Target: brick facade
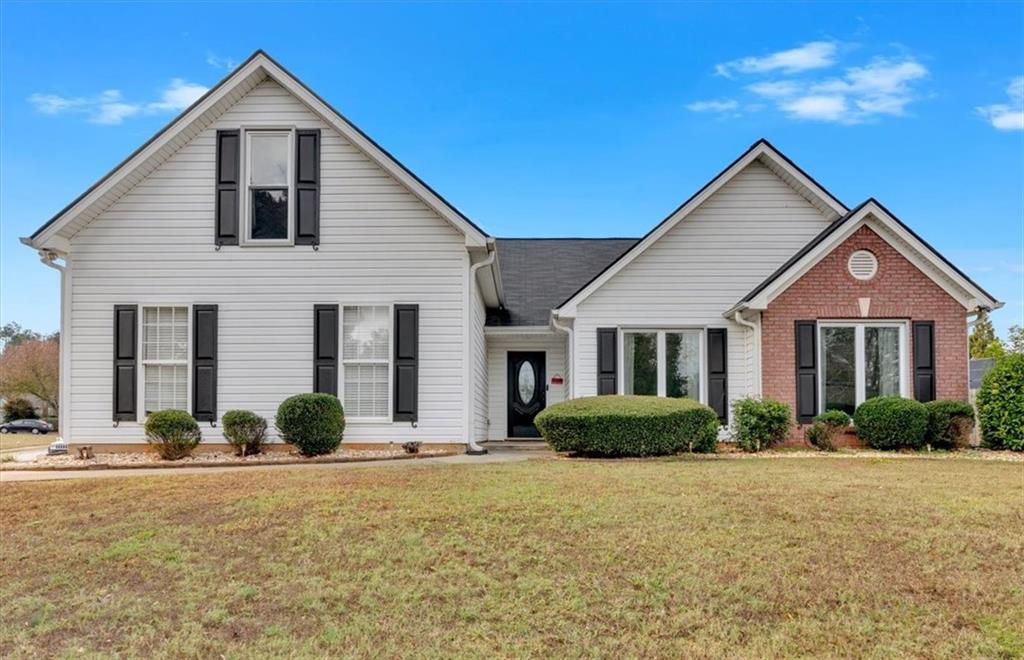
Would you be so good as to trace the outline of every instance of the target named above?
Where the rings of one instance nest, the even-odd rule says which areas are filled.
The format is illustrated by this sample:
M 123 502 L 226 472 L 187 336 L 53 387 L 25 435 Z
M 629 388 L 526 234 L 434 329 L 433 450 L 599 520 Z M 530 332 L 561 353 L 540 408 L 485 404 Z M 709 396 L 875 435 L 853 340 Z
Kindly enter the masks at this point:
M 785 401 L 796 410 L 795 353 L 794 322 L 798 320 L 839 319 L 897 319 L 935 321 L 936 398 L 966 400 L 968 396 L 968 360 L 966 312 L 963 306 L 867 226 L 862 226 L 774 300 L 762 314 L 762 331 L 763 397 Z M 857 249 L 870 250 L 878 259 L 878 271 L 870 281 L 857 280 L 849 274 L 847 266 L 849 255 Z M 858 298 L 870 298 L 870 308 L 866 317 L 861 316 Z M 908 363 L 912 369 L 913 340 L 908 328 Z M 803 442 L 803 427 L 795 429 L 791 440 Z M 913 387 L 910 373 L 906 375 L 912 392 Z

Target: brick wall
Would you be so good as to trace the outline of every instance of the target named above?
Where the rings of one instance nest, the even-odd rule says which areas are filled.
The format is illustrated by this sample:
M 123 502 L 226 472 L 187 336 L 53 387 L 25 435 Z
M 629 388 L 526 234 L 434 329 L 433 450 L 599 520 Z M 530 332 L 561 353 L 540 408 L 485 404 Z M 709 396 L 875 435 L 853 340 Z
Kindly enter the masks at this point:
M 876 318 L 885 319 L 929 320 L 935 322 L 936 398 L 967 400 L 968 367 L 966 310 L 954 299 L 871 229 L 865 226 L 859 229 L 774 300 L 762 314 L 763 396 L 788 402 L 796 410 L 794 321 L 799 320 Z M 878 258 L 878 272 L 870 281 L 857 280 L 848 273 L 847 262 L 850 254 L 857 249 L 868 249 Z M 871 298 L 869 313 L 865 318 L 861 316 L 858 298 Z M 908 364 L 912 369 L 912 333 L 908 332 Z M 792 441 L 802 440 L 803 430 L 797 427 L 793 434 Z M 911 397 L 913 385 L 909 379 Z

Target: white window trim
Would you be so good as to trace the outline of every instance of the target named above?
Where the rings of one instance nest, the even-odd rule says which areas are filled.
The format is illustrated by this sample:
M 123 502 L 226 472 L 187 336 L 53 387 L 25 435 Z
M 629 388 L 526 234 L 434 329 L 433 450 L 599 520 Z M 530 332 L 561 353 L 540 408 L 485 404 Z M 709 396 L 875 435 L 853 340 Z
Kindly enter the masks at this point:
M 242 136 L 243 152 L 240 165 L 243 198 L 240 210 L 242 235 L 241 244 L 247 246 L 277 247 L 294 245 L 295 207 L 295 144 L 296 126 L 258 125 L 247 126 L 243 125 L 240 129 Z M 251 200 L 249 176 L 249 166 L 251 154 L 250 138 L 253 133 L 271 133 L 288 134 L 288 171 L 287 178 L 288 198 L 287 239 L 252 239 L 251 234 Z
M 338 385 L 339 399 L 344 407 L 345 397 L 345 371 L 347 361 L 356 364 L 387 364 L 388 392 L 387 415 L 382 417 L 370 416 L 350 416 L 346 407 L 345 416 L 347 420 L 364 424 L 372 424 L 389 425 L 393 423 L 394 357 L 394 305 L 402 303 L 358 302 L 339 302 L 339 381 Z M 346 307 L 385 307 L 388 311 L 388 355 L 387 360 L 346 360 L 344 349 L 344 316 Z
M 666 385 L 667 366 L 666 359 L 666 333 L 672 333 L 688 331 L 696 331 L 699 336 L 699 366 L 700 394 L 698 401 L 703 404 L 707 404 L 708 378 L 706 362 L 706 327 L 681 326 L 679 327 L 618 327 L 617 342 L 617 394 L 624 394 L 625 388 L 625 382 L 624 335 L 628 333 L 643 333 L 656 334 L 657 354 L 657 396 L 666 397 L 667 390 Z
M 186 344 L 186 405 L 184 409 L 192 415 L 193 327 L 193 304 L 181 302 L 138 302 L 137 334 L 136 338 L 137 342 L 136 354 L 138 358 L 138 367 L 136 375 L 137 419 L 138 423 L 144 423 L 148 417 L 145 402 L 145 370 L 147 365 L 178 365 L 181 361 L 151 360 L 144 360 L 144 325 L 145 311 L 148 308 L 169 307 L 186 308 L 186 316 L 187 339 Z
M 822 339 L 822 329 L 828 328 L 851 327 L 855 329 L 855 406 L 859 406 L 866 399 L 866 375 L 864 355 L 864 328 L 869 327 L 894 327 L 899 329 L 899 345 L 900 357 L 899 372 L 900 380 L 899 389 L 901 397 L 908 398 L 910 381 L 908 347 L 908 321 L 902 320 L 873 319 L 862 321 L 817 321 L 817 345 L 819 370 L 818 371 L 818 399 L 822 413 L 825 409 L 825 348 Z

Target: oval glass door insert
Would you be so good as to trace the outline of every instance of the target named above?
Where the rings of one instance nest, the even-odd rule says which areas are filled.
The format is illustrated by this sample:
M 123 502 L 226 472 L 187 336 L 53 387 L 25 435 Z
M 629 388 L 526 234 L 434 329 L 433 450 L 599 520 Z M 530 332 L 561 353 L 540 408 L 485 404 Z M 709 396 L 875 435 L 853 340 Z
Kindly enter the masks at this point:
M 533 364 L 528 360 L 521 363 L 519 369 L 517 379 L 520 400 L 524 403 L 531 403 L 535 394 L 536 382 Z

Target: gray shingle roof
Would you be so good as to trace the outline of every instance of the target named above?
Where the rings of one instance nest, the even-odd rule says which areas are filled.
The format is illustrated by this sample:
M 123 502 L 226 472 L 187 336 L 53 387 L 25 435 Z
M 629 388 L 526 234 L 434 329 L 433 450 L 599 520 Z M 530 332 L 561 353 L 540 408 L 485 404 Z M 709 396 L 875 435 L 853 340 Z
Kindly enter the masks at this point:
M 638 241 L 634 238 L 602 238 L 598 239 L 572 238 L 528 239 L 498 238 L 496 242 L 507 315 L 489 314 L 488 325 L 547 325 L 551 311 L 615 260 Z

